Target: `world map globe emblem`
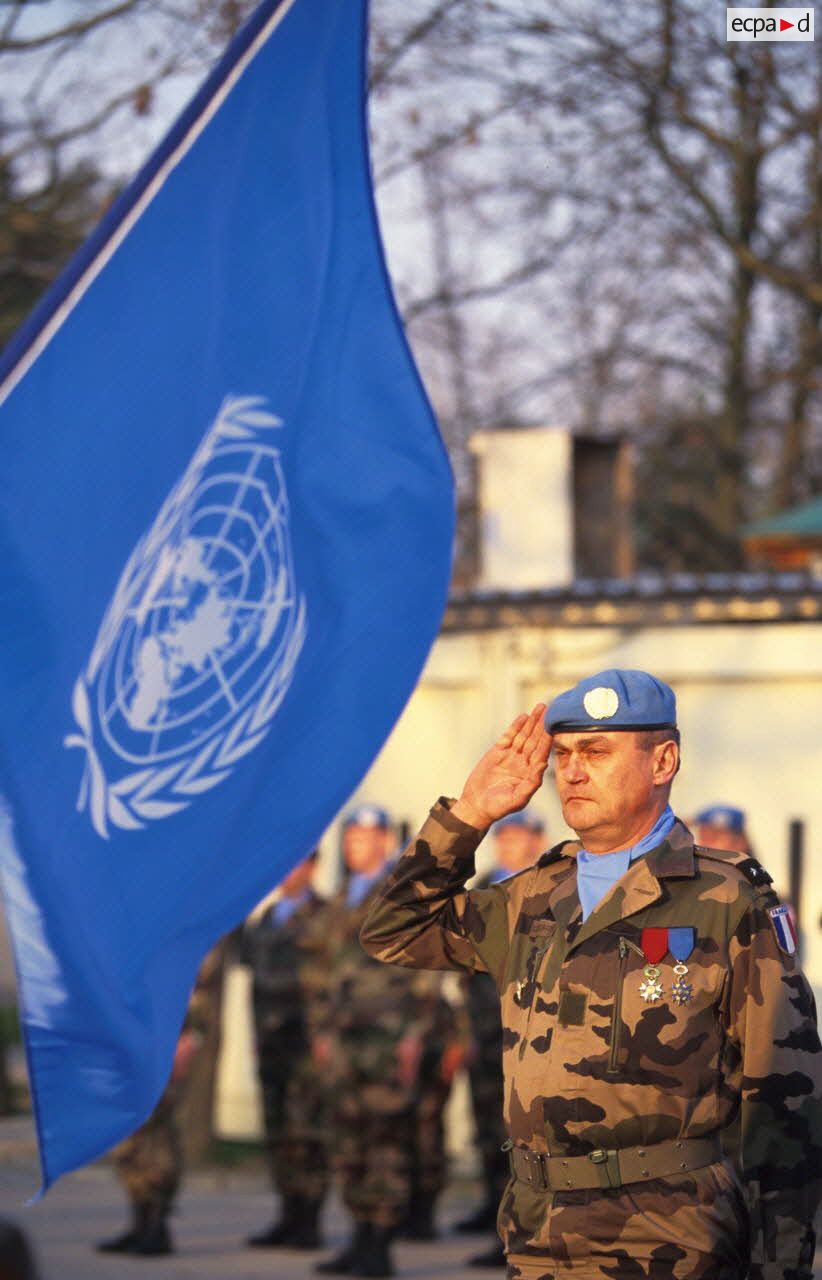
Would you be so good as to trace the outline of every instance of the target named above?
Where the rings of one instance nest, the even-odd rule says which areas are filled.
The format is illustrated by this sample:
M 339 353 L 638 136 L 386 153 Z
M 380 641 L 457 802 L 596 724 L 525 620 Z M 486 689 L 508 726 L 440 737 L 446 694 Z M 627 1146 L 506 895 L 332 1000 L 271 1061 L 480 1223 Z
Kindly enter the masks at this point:
M 66 745 L 84 747 L 88 759 L 78 804 L 89 807 L 94 828 L 107 837 L 110 825 L 133 829 L 176 812 L 223 779 L 265 735 L 290 682 L 306 631 L 305 601 L 298 593 L 290 542 L 288 501 L 280 454 L 270 438 L 281 423 L 256 397 L 227 399 L 188 468 L 129 561 L 102 624 L 88 667 L 75 686 L 73 708 L 80 733 L 67 736 Z
M 195 492 L 153 565 L 148 566 L 97 683 L 97 712 L 107 742 L 124 758 L 138 762 L 165 759 L 199 744 L 252 697 L 275 663 L 286 637 L 294 603 L 294 579 L 284 520 L 283 487 L 278 461 L 268 452 L 239 445 L 219 449 L 204 469 Z

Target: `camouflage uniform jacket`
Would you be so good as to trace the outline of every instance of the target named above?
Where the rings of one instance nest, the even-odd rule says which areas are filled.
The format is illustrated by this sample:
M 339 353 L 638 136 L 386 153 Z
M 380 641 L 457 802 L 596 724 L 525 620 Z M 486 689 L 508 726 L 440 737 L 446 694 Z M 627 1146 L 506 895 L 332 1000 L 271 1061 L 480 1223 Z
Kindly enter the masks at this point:
M 348 906 L 345 888 L 341 889 L 314 918 L 312 932 L 315 939 L 320 938 L 318 956 L 326 979 L 314 985 L 309 1004 L 309 1016 L 313 1035 L 329 1033 L 355 1049 L 364 1062 L 382 1060 L 383 1053 L 393 1054 L 394 1045 L 407 1035 L 428 1036 L 439 990 L 433 975 L 410 974 L 406 967 L 382 965 L 364 951 L 359 940 L 361 928 L 382 887 L 382 883 L 370 891 L 362 903 L 354 907 Z
M 310 993 L 318 980 L 316 973 L 320 945 L 313 924 L 325 912 L 325 902 L 311 890 L 284 923 L 277 924 L 273 905 L 252 924 L 246 924 L 241 941 L 241 960 L 250 965 L 253 972 L 253 1007 L 258 1036 L 271 1039 L 286 1031 L 293 1037 L 306 1038 L 305 1007 Z
M 504 1032 L 505 1115 L 513 1144 L 563 1157 L 714 1135 L 741 1113 L 741 1151 L 747 1200 L 729 1162 L 615 1189 L 538 1192 L 519 1180 L 509 1182 L 498 1222 L 509 1256 L 537 1254 L 552 1261 L 545 1275 L 710 1277 L 743 1276 L 781 1280 L 809 1277 L 822 1165 L 822 1057 L 812 994 L 794 957 L 781 950 L 768 911 L 777 901 L 766 872 L 750 858 L 695 847 L 687 829 L 679 822 L 664 843 L 635 862 L 583 924 L 576 884 L 576 841 L 558 845 L 530 869 L 483 891 L 465 891 L 482 833 L 453 817 L 447 799 L 439 802 L 399 863 L 363 928 L 363 944 L 370 953 L 389 962 L 490 972 L 500 991 Z M 680 1005 L 670 998 L 673 958 L 660 961 L 664 998 L 647 1004 L 639 992 L 647 962 L 639 947 L 643 927 L 693 926 L 696 941 L 687 963 L 692 996 Z M 633 1259 L 648 1259 L 648 1271 L 632 1266 Z

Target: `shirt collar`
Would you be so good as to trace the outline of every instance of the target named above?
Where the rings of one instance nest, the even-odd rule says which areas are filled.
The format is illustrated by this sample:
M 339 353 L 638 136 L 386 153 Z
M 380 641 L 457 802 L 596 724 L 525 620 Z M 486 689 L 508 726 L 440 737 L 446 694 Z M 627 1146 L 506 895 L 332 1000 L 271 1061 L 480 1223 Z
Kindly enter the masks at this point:
M 623 872 L 636 859 L 662 843 L 670 833 L 677 821 L 671 808 L 668 804 L 649 832 L 631 847 L 611 853 L 593 854 L 582 848 L 578 856 L 580 865 L 590 866 L 605 859 L 613 859 L 611 867 L 621 866 L 624 862 Z

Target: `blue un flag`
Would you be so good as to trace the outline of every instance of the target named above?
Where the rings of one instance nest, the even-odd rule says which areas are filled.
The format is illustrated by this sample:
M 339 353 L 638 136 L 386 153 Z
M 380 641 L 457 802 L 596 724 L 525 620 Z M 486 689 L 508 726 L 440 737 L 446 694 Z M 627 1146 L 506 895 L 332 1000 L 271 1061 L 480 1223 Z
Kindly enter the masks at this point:
M 170 134 L 5 354 L 0 374 L 3 489 L 0 528 L 0 607 L 3 619 L 0 756 L 4 812 L 2 881 L 15 950 L 45 1186 L 131 1132 L 149 1113 L 166 1082 L 193 978 L 203 953 L 313 845 L 369 766 L 412 689 L 439 624 L 449 576 L 453 515 L 451 472 L 393 304 L 376 225 L 365 138 L 365 0 L 270 0 L 261 6 Z

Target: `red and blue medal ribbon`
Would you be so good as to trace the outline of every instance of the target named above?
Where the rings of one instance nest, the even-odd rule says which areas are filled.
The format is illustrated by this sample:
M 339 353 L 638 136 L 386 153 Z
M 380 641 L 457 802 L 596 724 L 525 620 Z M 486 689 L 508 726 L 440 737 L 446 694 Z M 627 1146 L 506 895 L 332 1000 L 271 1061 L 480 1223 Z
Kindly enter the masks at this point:
M 676 979 L 671 988 L 671 998 L 675 1005 L 684 1005 L 689 1003 L 693 996 L 694 989 L 692 983 L 686 980 L 689 972 L 685 962 L 690 956 L 693 950 L 695 942 L 695 929 L 692 925 L 669 928 L 669 947 L 672 955 L 677 962 L 674 966 L 674 971 Z
M 676 978 L 669 993 L 675 1005 L 688 1004 L 693 996 L 693 985 L 685 979 L 689 972 L 685 962 L 691 955 L 695 942 L 695 928 L 691 926 L 673 927 L 646 927 L 641 930 L 641 949 L 648 963 L 644 969 L 645 982 L 640 985 L 640 993 L 645 1001 L 651 1002 L 661 998 L 664 992 L 659 965 L 669 950 L 675 960 L 674 971 Z
M 641 948 L 646 959 L 650 965 L 657 965 L 665 956 L 669 948 L 669 929 L 665 927 L 646 927 L 641 930 Z
M 647 961 L 644 971 L 644 981 L 640 984 L 639 992 L 645 1002 L 653 1002 L 662 998 L 664 991 L 660 976 L 661 972 L 658 965 L 668 950 L 668 929 L 664 927 L 648 927 L 642 929 L 640 943 L 642 951 Z
M 693 949 L 695 942 L 695 928 L 691 926 L 683 926 L 679 927 L 669 927 L 668 932 L 668 947 L 673 957 L 678 963 L 683 964 L 687 961 Z

